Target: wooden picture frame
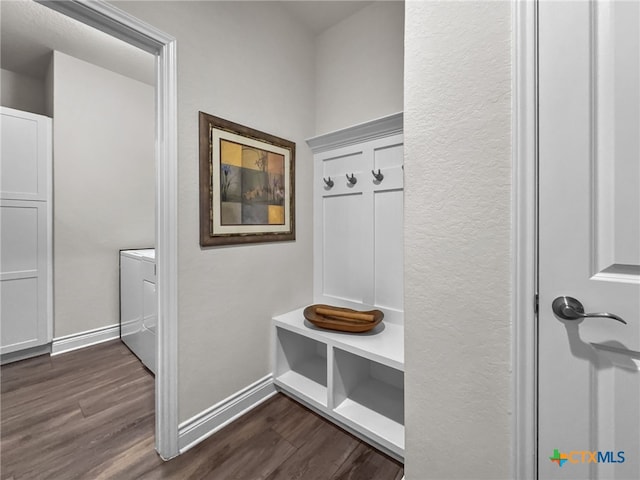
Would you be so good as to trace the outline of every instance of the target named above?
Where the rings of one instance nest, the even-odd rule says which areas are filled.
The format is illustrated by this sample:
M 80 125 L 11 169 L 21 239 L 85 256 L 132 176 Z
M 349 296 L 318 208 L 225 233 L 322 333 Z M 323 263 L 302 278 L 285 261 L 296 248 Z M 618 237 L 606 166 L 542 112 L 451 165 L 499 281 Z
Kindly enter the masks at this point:
M 295 143 L 203 112 L 199 112 L 200 206 L 200 246 L 205 247 L 223 245 L 295 240 Z

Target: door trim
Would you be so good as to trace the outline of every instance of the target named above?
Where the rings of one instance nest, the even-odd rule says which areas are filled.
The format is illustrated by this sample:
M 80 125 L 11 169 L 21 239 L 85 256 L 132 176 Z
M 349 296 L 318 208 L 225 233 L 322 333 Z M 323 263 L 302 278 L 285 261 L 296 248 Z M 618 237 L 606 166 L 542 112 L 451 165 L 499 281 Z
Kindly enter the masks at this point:
M 537 316 L 535 310 L 535 295 L 537 291 L 537 84 L 537 1 L 512 0 L 512 205 L 512 303 L 512 389 L 513 393 L 512 448 L 512 478 L 537 479 Z
M 71 0 L 57 1 L 35 0 L 46 6 L 142 49 L 156 56 L 156 260 L 158 271 L 158 335 L 156 389 L 156 449 L 162 458 L 166 460 L 178 455 L 178 396 L 177 387 L 178 279 L 177 262 L 178 258 L 177 235 L 177 95 L 176 39 L 102 0 Z

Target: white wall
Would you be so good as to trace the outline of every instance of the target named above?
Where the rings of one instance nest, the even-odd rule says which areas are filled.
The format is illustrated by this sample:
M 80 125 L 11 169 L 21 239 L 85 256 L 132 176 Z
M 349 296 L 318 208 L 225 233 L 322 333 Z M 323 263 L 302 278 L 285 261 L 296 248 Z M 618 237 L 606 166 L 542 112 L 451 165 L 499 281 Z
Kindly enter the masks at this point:
M 406 5 L 405 58 L 405 232 L 406 480 L 439 479 L 507 479 L 510 474 L 510 292 L 510 2 L 431 2 L 409 1 Z
M 153 247 L 155 243 L 155 124 L 154 87 L 128 78 L 58 52 L 53 53 L 54 168 L 54 338 L 119 323 L 119 249 Z
M 316 134 L 323 134 L 377 118 L 403 110 L 404 2 L 400 1 L 374 2 L 321 34 L 316 38 Z
M 37 114 L 47 114 L 45 99 L 45 86 L 43 80 L 21 74 L 5 69 L 0 69 L 0 105 Z
M 312 158 L 304 140 L 314 134 L 314 54 L 313 39 L 277 2 L 117 2 L 116 6 L 176 37 L 178 48 L 178 146 L 179 163 L 178 230 L 179 252 L 179 324 L 179 420 L 187 419 L 270 373 L 270 320 L 273 315 L 312 303 Z M 203 111 L 296 142 L 296 241 L 203 249 L 199 247 L 198 111 Z

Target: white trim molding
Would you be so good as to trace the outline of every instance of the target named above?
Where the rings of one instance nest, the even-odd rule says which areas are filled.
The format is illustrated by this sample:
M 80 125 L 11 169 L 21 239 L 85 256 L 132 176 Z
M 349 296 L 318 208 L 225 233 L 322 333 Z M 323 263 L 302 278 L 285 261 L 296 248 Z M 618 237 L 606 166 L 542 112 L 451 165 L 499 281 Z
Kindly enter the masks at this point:
M 199 413 L 179 425 L 179 450 L 181 454 L 203 441 L 227 425 L 276 394 L 272 375 L 270 374 L 239 391 L 222 401 Z
M 120 324 L 116 324 L 59 337 L 53 339 L 51 346 L 51 355 L 53 356 L 94 345 L 119 338 L 120 336 Z
M 533 480 L 537 478 L 537 318 L 535 310 L 537 286 L 537 1 L 512 0 L 512 195 L 512 283 L 513 287 L 512 304 L 512 361 L 513 417 L 512 428 L 511 477 L 523 480 Z
M 336 131 L 311 138 L 306 140 L 307 143 L 312 150 L 314 154 L 342 147 L 389 136 L 403 133 L 403 112 L 400 112 L 349 127 Z
M 158 305 L 158 336 L 156 386 L 156 449 L 164 460 L 178 455 L 178 374 L 177 368 L 178 302 L 178 288 L 177 195 L 178 191 L 177 170 L 177 68 L 176 60 L 177 50 L 175 38 L 132 16 L 109 3 L 101 0 L 60 0 L 56 1 L 36 0 L 44 5 L 156 55 L 156 234 L 156 253 Z
M 19 361 L 38 356 L 51 354 L 51 343 L 46 343 L 48 344 L 38 346 L 3 354 L 0 355 L 0 365 L 3 365 Z

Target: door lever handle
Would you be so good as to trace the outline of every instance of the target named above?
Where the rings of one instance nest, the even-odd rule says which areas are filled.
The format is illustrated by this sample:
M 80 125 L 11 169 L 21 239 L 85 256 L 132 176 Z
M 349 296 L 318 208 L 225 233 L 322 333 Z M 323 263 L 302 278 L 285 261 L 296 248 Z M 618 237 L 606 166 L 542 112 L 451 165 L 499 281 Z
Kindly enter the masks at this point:
M 552 307 L 553 312 L 560 318 L 566 320 L 575 320 L 583 318 L 607 318 L 626 324 L 628 323 L 617 315 L 605 312 L 597 313 L 585 313 L 582 303 L 573 297 L 561 296 L 553 300 Z

